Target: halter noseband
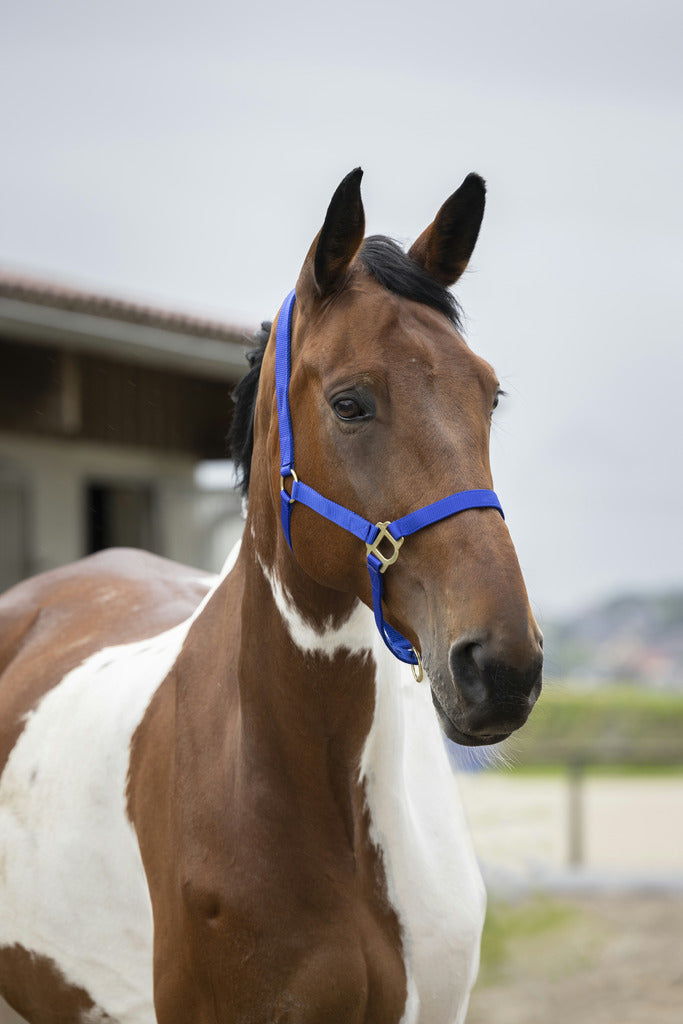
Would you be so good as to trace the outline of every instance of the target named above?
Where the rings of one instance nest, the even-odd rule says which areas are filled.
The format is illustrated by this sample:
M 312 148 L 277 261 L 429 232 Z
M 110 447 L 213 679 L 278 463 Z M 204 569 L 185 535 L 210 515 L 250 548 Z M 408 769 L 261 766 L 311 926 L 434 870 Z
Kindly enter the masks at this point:
M 281 467 L 281 519 L 286 540 L 291 550 L 291 515 L 294 502 L 300 502 L 366 543 L 367 565 L 371 582 L 375 623 L 386 645 L 398 659 L 411 665 L 416 679 L 422 679 L 421 658 L 408 639 L 384 620 L 382 608 L 383 575 L 387 568 L 396 562 L 405 537 L 431 524 L 470 508 L 494 508 L 504 515 L 499 500 L 494 491 L 482 489 L 457 492 L 394 521 L 374 524 L 348 509 L 326 498 L 298 478 L 293 465 L 293 437 L 289 401 L 291 326 L 295 295 L 294 289 L 283 303 L 278 319 L 276 335 L 276 394 L 279 424 Z M 285 490 L 285 479 L 292 477 L 291 493 Z M 383 543 L 391 548 L 389 554 L 379 551 Z

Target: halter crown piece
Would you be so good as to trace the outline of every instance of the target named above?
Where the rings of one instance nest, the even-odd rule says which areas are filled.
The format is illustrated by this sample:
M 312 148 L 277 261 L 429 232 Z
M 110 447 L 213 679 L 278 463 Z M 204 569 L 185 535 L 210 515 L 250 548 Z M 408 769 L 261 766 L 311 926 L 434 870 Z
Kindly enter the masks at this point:
M 279 313 L 276 335 L 276 392 L 279 426 L 281 465 L 281 519 L 286 540 L 291 550 L 291 516 L 294 503 L 300 502 L 355 536 L 366 544 L 368 569 L 371 582 L 375 622 L 385 644 L 398 659 L 411 665 L 416 679 L 422 679 L 422 666 L 420 656 L 408 639 L 384 620 L 382 606 L 383 576 L 387 568 L 397 560 L 404 538 L 436 522 L 470 508 L 495 508 L 503 515 L 499 499 L 493 491 L 485 489 L 469 490 L 455 493 L 396 520 L 374 524 L 348 509 L 326 498 L 298 478 L 293 466 L 293 439 L 289 401 L 291 327 L 295 296 L 294 289 L 286 298 Z M 381 543 L 392 548 L 389 554 L 379 552 Z M 286 492 L 285 481 L 292 478 L 291 493 Z

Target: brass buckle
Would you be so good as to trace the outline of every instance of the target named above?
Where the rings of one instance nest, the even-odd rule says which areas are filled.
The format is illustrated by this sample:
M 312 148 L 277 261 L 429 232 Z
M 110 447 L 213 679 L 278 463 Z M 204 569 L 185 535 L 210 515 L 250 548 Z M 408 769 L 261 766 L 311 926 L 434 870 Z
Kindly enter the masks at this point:
M 395 539 L 388 530 L 390 522 L 380 522 L 376 524 L 379 531 L 377 536 L 372 544 L 366 543 L 366 550 L 367 556 L 374 554 L 382 564 L 378 572 L 383 574 L 389 566 L 396 562 L 400 548 L 406 538 Z M 379 545 L 386 538 L 393 547 L 392 553 L 388 556 L 383 554 L 379 549 Z
M 286 478 L 282 475 L 280 475 L 280 483 L 281 491 L 286 493 L 289 499 L 289 504 L 293 504 L 294 500 L 288 493 L 285 489 L 284 482 Z M 298 482 L 298 477 L 294 469 L 291 468 L 288 476 L 292 476 L 293 482 Z

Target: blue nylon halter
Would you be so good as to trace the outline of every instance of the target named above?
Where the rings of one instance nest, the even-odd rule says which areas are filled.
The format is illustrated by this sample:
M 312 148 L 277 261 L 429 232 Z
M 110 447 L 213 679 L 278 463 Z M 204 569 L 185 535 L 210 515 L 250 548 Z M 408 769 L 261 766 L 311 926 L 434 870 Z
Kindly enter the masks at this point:
M 482 489 L 457 492 L 391 522 L 374 524 L 348 509 L 325 497 L 298 479 L 293 466 L 293 437 L 289 401 L 291 326 L 295 295 L 294 289 L 284 301 L 278 319 L 276 335 L 276 394 L 279 425 L 281 464 L 281 519 L 286 540 L 292 551 L 291 530 L 291 514 L 295 502 L 299 502 L 356 536 L 367 545 L 367 565 L 371 582 L 375 623 L 386 645 L 399 660 L 414 666 L 420 666 L 419 657 L 409 640 L 384 620 L 382 608 L 383 588 L 383 575 L 389 565 L 395 562 L 404 538 L 436 522 L 470 508 L 494 508 L 504 515 L 499 500 L 494 491 Z M 392 545 L 393 551 L 388 555 L 379 551 L 381 543 Z M 284 480 L 292 477 L 291 494 L 285 490 Z

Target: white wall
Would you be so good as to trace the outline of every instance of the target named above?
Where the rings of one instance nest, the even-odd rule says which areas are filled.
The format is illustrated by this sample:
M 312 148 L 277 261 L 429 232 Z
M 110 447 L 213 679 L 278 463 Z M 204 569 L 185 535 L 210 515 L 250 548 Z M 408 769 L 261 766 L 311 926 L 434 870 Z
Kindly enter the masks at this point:
M 196 486 L 194 476 L 196 461 L 189 457 L 64 441 L 20 438 L 0 433 L 0 468 L 20 475 L 25 482 L 29 497 L 27 522 L 30 544 L 32 573 L 44 571 L 84 556 L 86 543 L 85 490 L 89 481 L 144 482 L 153 486 L 157 497 L 159 553 L 187 564 L 217 571 L 227 555 L 232 542 L 241 533 L 240 502 L 238 495 L 231 489 L 203 491 Z

